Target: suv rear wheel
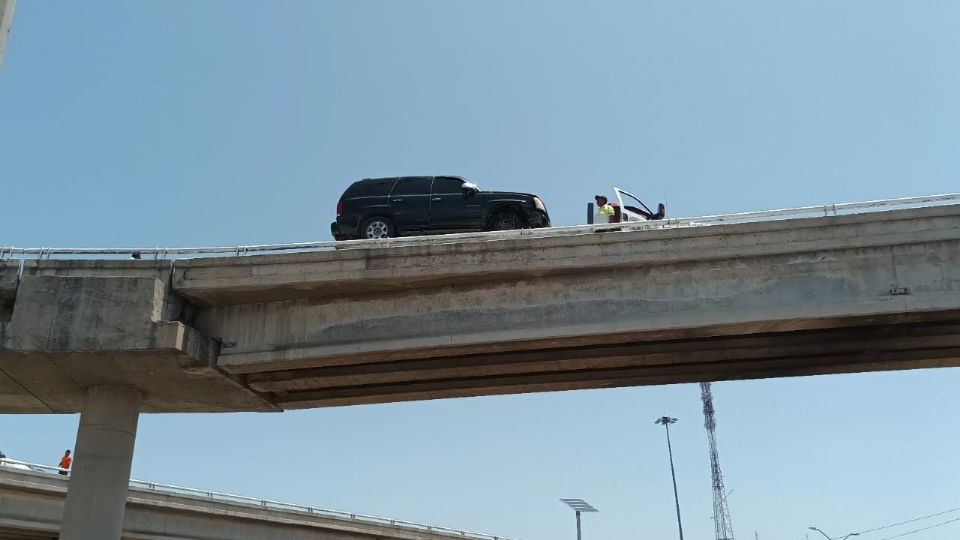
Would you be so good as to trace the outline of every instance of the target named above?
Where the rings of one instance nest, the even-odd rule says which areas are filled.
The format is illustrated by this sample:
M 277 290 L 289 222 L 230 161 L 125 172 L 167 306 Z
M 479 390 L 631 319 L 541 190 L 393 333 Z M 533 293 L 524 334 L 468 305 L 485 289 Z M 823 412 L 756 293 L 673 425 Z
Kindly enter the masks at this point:
M 374 217 L 366 220 L 362 226 L 360 231 L 362 239 L 381 239 L 390 238 L 395 235 L 395 230 L 393 224 L 389 219 L 382 217 Z

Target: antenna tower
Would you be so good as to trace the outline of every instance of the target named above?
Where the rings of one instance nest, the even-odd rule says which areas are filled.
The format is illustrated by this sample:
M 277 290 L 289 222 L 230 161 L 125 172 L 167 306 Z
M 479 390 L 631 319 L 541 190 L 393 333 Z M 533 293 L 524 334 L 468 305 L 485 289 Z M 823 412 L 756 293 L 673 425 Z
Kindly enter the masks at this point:
M 716 426 L 711 387 L 711 382 L 700 383 L 703 404 L 704 424 L 708 434 L 712 477 L 713 497 L 714 519 L 716 540 L 734 540 L 734 536 L 719 459 L 716 440 Z

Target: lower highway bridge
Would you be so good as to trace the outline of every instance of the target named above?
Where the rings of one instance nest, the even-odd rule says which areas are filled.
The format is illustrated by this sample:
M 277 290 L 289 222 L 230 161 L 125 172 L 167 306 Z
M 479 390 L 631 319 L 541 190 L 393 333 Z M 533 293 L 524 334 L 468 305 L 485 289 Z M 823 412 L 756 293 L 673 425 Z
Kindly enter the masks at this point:
M 91 529 L 84 515 L 112 525 L 97 538 L 111 538 L 120 522 L 139 412 L 264 411 L 499 394 L 953 366 L 960 363 L 960 196 L 948 195 L 899 201 L 841 205 L 634 225 L 615 225 L 319 245 L 266 246 L 235 247 L 233 255 L 127 261 L 98 255 L 119 250 L 22 250 L 0 247 L 0 320 L 0 411 L 11 413 L 82 413 L 63 538 L 84 538 L 67 532 L 72 527 Z M 190 255 L 192 250 L 167 250 L 166 254 Z
M 123 540 L 261 540 L 273 538 L 288 540 L 511 540 L 504 537 L 376 517 L 156 483 L 131 480 L 127 498 L 122 536 Z M 56 468 L 0 459 L 0 540 L 54 540 L 59 536 L 69 478 L 56 474 Z

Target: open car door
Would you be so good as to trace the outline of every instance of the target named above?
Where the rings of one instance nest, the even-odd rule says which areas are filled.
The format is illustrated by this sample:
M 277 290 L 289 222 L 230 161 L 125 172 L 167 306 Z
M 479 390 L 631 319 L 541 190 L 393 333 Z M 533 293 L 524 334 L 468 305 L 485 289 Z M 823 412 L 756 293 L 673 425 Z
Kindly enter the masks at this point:
M 620 210 L 620 222 L 650 221 L 661 220 L 665 217 L 666 209 L 663 203 L 659 204 L 656 212 L 651 211 L 640 199 L 628 192 L 615 186 L 614 189 Z

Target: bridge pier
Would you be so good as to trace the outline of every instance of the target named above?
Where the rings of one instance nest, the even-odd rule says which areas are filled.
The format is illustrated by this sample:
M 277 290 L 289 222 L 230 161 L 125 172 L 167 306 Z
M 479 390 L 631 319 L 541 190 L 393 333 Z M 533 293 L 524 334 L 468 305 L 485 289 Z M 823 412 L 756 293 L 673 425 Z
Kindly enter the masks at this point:
M 121 536 L 129 483 L 131 465 L 142 398 L 142 394 L 134 388 L 121 386 L 95 386 L 87 388 L 75 448 L 75 460 L 71 474 L 60 535 L 60 540 L 119 540 Z

